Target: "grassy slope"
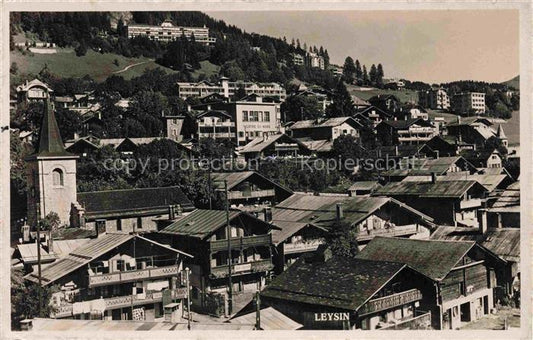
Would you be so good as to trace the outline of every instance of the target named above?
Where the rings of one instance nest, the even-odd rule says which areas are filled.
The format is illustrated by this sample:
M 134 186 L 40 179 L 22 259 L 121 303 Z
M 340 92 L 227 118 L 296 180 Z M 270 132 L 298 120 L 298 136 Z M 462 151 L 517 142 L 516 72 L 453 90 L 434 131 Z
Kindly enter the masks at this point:
M 208 77 L 212 75 L 216 75 L 218 74 L 220 70 L 220 66 L 213 64 L 206 60 L 206 61 L 200 61 L 201 69 L 193 71 L 192 73 L 193 77 L 198 78 L 199 75 L 203 73 L 204 74 Z
M 515 77 L 514 78 L 509 80 L 505 82 L 502 83 L 507 85 L 516 89 L 519 89 L 520 87 L 520 77 L 519 75 Z
M 109 76 L 129 65 L 146 62 L 142 64 L 131 68 L 124 72 L 118 74 L 128 79 L 139 75 L 143 73 L 145 69 L 159 67 L 167 72 L 174 72 L 157 64 L 148 58 L 128 58 L 115 54 L 108 53 L 104 54 L 99 53 L 89 50 L 85 56 L 81 57 L 77 57 L 72 49 L 58 49 L 58 53 L 54 54 L 29 54 L 23 55 L 21 52 L 15 51 L 10 52 L 10 62 L 17 62 L 19 73 L 37 75 L 46 63 L 50 72 L 58 76 L 65 77 L 81 77 L 88 75 L 97 81 L 103 81 Z M 119 62 L 119 66 L 112 64 L 116 58 Z

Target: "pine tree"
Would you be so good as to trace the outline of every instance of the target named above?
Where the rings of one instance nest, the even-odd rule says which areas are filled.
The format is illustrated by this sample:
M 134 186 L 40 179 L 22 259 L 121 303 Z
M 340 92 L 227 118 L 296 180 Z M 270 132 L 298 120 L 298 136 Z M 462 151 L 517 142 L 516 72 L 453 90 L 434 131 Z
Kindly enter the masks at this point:
M 366 65 L 363 65 L 363 85 L 368 85 L 370 81 L 369 78 L 367 70 Z
M 377 80 L 376 78 L 377 86 L 380 88 L 384 87 L 383 86 L 383 81 L 384 73 L 383 68 L 381 63 L 379 63 L 377 67 Z
M 343 67 L 343 74 L 344 80 L 348 83 L 353 83 L 355 72 L 355 67 L 353 59 L 350 57 L 346 57 Z
M 363 77 L 363 74 L 359 60 L 356 60 L 355 65 L 355 76 L 357 80 L 361 81 Z
M 377 81 L 377 69 L 375 65 L 376 64 L 372 64 L 371 68 L 369 73 L 370 83 L 372 86 L 375 86 Z
M 353 116 L 356 112 L 353 102 L 349 93 L 343 81 L 339 80 L 334 91 L 332 103 L 326 107 L 325 116 L 329 118 L 334 117 L 342 117 Z

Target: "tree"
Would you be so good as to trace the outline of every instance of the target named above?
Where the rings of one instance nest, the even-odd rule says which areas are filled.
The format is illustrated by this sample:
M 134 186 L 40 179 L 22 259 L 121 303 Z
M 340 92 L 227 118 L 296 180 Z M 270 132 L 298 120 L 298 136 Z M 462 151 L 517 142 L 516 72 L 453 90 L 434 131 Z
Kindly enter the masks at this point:
M 322 116 L 324 112 L 320 106 L 316 97 L 312 96 L 307 97 L 303 96 L 289 96 L 286 101 L 281 104 L 281 111 L 284 122 L 303 120 L 310 119 L 314 119 Z
M 383 68 L 381 62 L 377 67 L 376 78 L 376 82 L 378 87 L 381 88 L 383 87 L 383 81 L 384 73 Z
M 87 45 L 83 41 L 79 43 L 79 44 L 75 49 L 76 56 L 80 57 L 86 55 L 87 51 Z
M 375 65 L 373 63 L 372 65 L 369 74 L 370 83 L 372 86 L 376 86 L 377 84 L 377 77 L 378 77 L 377 73 L 377 69 Z
M 355 63 L 355 76 L 358 82 L 358 84 L 362 81 L 363 75 L 362 69 L 359 60 L 356 60 Z
M 10 68 L 10 73 L 15 75 L 16 73 L 17 75 L 18 70 L 18 66 L 16 62 L 12 62 Z
M 58 229 L 60 225 L 61 222 L 59 217 L 57 213 L 52 211 L 51 211 L 43 218 L 38 221 L 38 225 L 42 231 L 47 231 L 52 232 Z
M 345 221 L 341 220 L 335 222 L 331 228 L 325 239 L 325 244 L 331 251 L 334 256 L 348 257 L 353 258 L 359 253 L 357 238 L 358 234 L 355 228 Z
M 48 318 L 55 310 L 54 306 L 50 304 L 52 294 L 56 287 L 42 287 L 37 284 L 24 279 L 24 274 L 21 269 L 16 268 L 12 268 L 11 273 L 11 321 L 12 329 L 16 330 L 20 330 L 20 321 L 24 319 L 35 318 L 35 317 Z
M 56 118 L 62 139 L 65 141 L 68 139 L 74 138 L 74 134 L 80 131 L 82 126 L 82 120 L 79 114 L 73 111 L 66 109 L 61 109 L 56 111 Z
M 336 117 L 344 117 L 351 116 L 355 115 L 356 111 L 351 97 L 346 88 L 343 81 L 339 80 L 336 87 L 333 95 L 333 99 L 331 104 L 327 106 L 325 114 L 327 118 Z
M 347 57 L 345 60 L 343 68 L 343 74 L 344 80 L 348 83 L 353 83 L 356 70 L 353 59 L 351 57 Z
M 368 76 L 366 65 L 363 65 L 363 85 L 367 85 L 370 83 L 369 74 Z

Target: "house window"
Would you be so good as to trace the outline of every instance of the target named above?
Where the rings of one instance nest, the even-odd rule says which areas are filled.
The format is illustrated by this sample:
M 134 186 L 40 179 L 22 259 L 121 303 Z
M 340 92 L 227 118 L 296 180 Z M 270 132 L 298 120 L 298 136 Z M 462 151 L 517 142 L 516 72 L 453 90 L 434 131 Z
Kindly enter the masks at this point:
M 61 169 L 55 168 L 52 173 L 53 183 L 54 186 L 63 186 L 64 184 L 64 177 L 63 172 Z
M 122 221 L 121 219 L 117 219 L 116 225 L 117 231 L 122 231 Z
M 137 219 L 137 225 L 138 229 L 142 229 L 142 219 L 143 218 L 139 217 Z
M 266 111 L 262 114 L 264 115 L 263 118 L 265 122 L 270 122 L 270 112 Z
M 243 111 L 243 121 L 247 121 L 249 120 L 248 115 L 248 111 Z

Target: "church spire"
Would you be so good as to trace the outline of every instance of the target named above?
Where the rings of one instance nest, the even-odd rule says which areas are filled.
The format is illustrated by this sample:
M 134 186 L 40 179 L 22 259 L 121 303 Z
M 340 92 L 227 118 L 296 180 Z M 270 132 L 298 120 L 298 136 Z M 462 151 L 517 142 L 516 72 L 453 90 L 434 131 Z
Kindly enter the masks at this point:
M 500 139 L 507 139 L 507 138 L 503 129 L 502 125 L 500 124 L 499 124 L 496 136 Z
M 39 140 L 39 147 L 35 156 L 41 157 L 52 156 L 74 156 L 65 150 L 61 137 L 53 108 L 49 98 L 47 98 L 44 104 L 44 111 Z

